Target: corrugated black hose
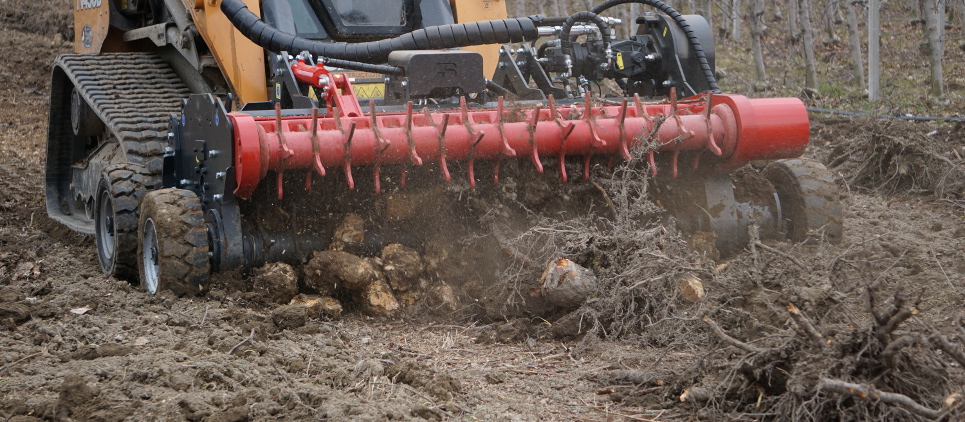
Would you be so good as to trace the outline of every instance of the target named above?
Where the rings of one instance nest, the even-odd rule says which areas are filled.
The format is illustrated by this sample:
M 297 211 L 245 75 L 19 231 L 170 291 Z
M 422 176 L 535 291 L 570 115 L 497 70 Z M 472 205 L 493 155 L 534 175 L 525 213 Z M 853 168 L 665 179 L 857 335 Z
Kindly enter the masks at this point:
M 512 43 L 536 40 L 539 36 L 533 17 L 475 22 L 427 27 L 393 38 L 377 41 L 357 43 L 327 43 L 302 38 L 277 30 L 264 22 L 249 10 L 242 0 L 222 0 L 221 10 L 241 33 L 256 44 L 270 51 L 277 52 L 286 51 L 295 53 L 305 51 L 322 58 L 329 65 L 386 74 L 398 74 L 399 69 L 391 66 L 379 66 L 371 63 L 386 63 L 390 52 L 398 50 L 417 50 L 440 49 L 499 43 Z

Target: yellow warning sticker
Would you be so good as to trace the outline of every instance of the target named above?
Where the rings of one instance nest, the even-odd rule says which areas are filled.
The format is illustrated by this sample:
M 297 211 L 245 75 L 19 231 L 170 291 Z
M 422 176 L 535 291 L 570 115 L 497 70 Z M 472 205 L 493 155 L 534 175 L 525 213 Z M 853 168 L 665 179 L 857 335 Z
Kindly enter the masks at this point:
M 358 99 L 367 99 L 384 98 L 384 84 L 380 83 L 369 83 L 367 84 L 356 84 L 352 86 Z
M 625 68 L 623 60 L 622 52 L 618 52 L 616 55 L 616 61 L 617 67 L 619 70 L 623 70 Z

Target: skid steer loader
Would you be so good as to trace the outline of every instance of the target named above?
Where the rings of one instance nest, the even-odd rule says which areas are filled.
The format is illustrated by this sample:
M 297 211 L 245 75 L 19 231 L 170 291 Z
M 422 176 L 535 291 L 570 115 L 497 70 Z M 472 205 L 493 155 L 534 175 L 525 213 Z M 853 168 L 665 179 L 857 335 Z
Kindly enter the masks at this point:
M 631 152 L 642 150 L 650 171 L 661 176 L 682 228 L 715 232 L 720 248 L 740 247 L 753 223 L 766 235 L 802 240 L 817 228 L 832 241 L 840 240 L 842 210 L 828 170 L 816 162 L 799 158 L 808 143 L 809 121 L 803 104 L 795 98 L 751 99 L 721 92 L 715 79 L 713 33 L 702 16 L 684 16 L 658 0 L 608 0 L 592 9 L 564 17 L 507 17 L 503 0 L 75 0 L 75 53 L 57 57 L 52 73 L 46 176 L 46 203 L 49 216 L 76 231 L 95 236 L 99 260 L 104 273 L 139 282 L 150 295 L 167 288 L 180 295 L 204 293 L 211 273 L 256 267 L 272 261 L 302 262 L 314 251 L 326 249 L 336 212 L 352 212 L 372 205 L 348 192 L 402 189 L 421 172 L 446 181 L 460 179 L 475 187 L 483 170 L 498 184 L 501 164 L 510 159 L 559 174 L 560 182 L 589 180 L 593 162 L 631 159 Z M 769 186 L 750 195 L 729 174 L 754 160 L 772 160 L 762 172 Z M 654 9 L 629 23 L 606 17 L 607 10 L 634 1 Z M 675 195 L 674 184 L 699 184 L 698 195 Z M 269 202 L 286 218 L 280 224 L 258 207 Z M 614 39 L 619 24 L 635 29 L 627 40 Z M 619 95 L 604 95 L 604 85 L 612 87 Z

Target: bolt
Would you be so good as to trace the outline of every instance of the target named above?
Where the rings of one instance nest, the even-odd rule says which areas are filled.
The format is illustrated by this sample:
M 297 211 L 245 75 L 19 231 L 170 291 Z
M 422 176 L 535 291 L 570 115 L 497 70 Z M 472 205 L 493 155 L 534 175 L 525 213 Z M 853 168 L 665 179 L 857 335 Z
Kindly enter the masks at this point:
M 214 194 L 212 197 L 213 200 L 220 203 L 221 202 L 223 201 L 223 195 L 221 194 Z
M 220 153 L 220 151 L 218 150 L 212 150 L 208 152 L 208 157 L 211 158 L 217 157 Z
M 215 175 L 216 179 L 224 179 L 226 175 L 226 173 L 224 172 L 217 172 Z
M 167 139 L 170 141 L 174 139 L 174 133 L 172 132 L 168 132 L 167 135 Z
M 182 186 L 186 186 L 190 184 L 191 182 L 191 181 L 187 179 L 183 179 L 179 181 L 179 184 Z
M 330 78 L 326 75 L 320 75 L 318 81 L 319 85 L 323 86 L 327 86 L 330 82 Z

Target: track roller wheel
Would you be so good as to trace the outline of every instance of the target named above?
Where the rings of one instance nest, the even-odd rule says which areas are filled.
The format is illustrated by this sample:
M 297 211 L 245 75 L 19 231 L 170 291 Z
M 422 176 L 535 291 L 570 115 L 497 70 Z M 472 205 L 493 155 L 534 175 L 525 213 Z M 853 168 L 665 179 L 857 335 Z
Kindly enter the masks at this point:
M 196 194 L 187 190 L 170 188 L 149 192 L 142 203 L 139 226 L 138 261 L 142 289 L 152 295 L 164 289 L 172 290 L 177 296 L 201 294 L 206 290 L 210 268 L 209 252 L 210 245 L 201 203 Z
M 140 165 L 127 163 L 107 166 L 103 171 L 95 196 L 95 235 L 99 262 L 104 273 L 120 279 L 132 280 L 137 276 L 138 212 L 139 204 L 148 191 L 157 187 L 160 181 L 158 176 L 149 174 L 148 170 Z
M 791 241 L 799 242 L 807 240 L 811 230 L 821 230 L 830 243 L 837 244 L 841 242 L 843 229 L 843 204 L 839 201 L 840 195 L 834 183 L 832 174 L 824 165 L 815 160 L 799 158 L 774 161 L 767 165 L 763 171 L 765 177 L 771 182 L 778 194 L 786 235 Z

